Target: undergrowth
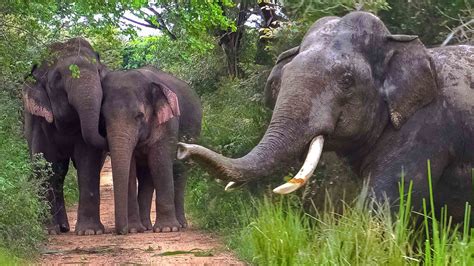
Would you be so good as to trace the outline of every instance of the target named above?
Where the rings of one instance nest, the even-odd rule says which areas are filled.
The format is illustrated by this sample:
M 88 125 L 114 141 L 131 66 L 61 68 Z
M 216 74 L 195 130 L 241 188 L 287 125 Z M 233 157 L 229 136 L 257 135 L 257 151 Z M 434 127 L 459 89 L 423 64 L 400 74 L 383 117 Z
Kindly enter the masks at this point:
M 355 200 L 344 205 L 342 212 L 335 211 L 332 200 L 328 196 L 325 209 L 313 216 L 306 214 L 296 200 L 286 197 L 265 198 L 256 202 L 253 206 L 256 210 L 256 215 L 250 219 L 250 223 L 241 229 L 237 238 L 233 245 L 240 256 L 253 264 L 260 265 L 426 265 L 474 265 L 474 235 L 469 226 L 471 207 L 466 203 L 464 227 L 459 227 L 452 224 L 445 207 L 439 215 L 434 216 L 433 202 L 433 195 L 430 172 L 427 179 L 430 180 L 430 204 L 425 203 L 422 213 L 417 213 L 412 210 L 411 195 L 411 182 L 408 188 L 403 186 L 405 182 L 400 182 L 400 203 L 394 215 L 387 204 L 377 204 L 368 200 L 367 185 Z M 423 222 L 418 226 L 414 225 L 421 218 Z
M 3 254 L 0 256 L 7 257 L 18 256 L 22 257 L 31 256 L 36 253 L 38 245 L 45 239 L 42 224 L 46 210 L 46 204 L 40 200 L 41 190 L 40 180 L 32 179 L 26 142 L 22 137 L 20 108 L 21 104 L 19 100 L 13 99 L 6 93 L 0 91 L 0 155 L 0 198 L 0 248 Z

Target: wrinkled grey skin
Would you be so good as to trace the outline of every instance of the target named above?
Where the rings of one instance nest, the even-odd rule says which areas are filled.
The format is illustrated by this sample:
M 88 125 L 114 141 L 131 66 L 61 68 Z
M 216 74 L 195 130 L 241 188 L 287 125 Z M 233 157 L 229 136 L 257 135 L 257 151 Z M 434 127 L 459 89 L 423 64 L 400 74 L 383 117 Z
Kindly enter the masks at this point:
M 49 233 L 53 234 L 70 231 L 64 204 L 63 188 L 64 178 L 67 173 L 71 158 L 77 170 L 80 194 L 77 225 L 75 230 L 77 234 L 99 234 L 103 232 L 104 228 L 100 221 L 99 210 L 99 174 L 103 159 L 103 151 L 106 147 L 106 139 L 99 134 L 99 122 L 102 94 L 100 79 L 107 69 L 100 63 L 98 55 L 86 40 L 79 38 L 75 38 L 62 43 L 52 44 L 49 49 L 52 55 L 39 66 L 34 66 L 31 74 L 36 81 L 25 84 L 23 88 L 23 96 L 25 108 L 25 133 L 31 155 L 42 153 L 47 161 L 51 163 L 53 172 L 47 183 L 48 188 L 47 199 L 50 203 L 52 219 L 47 227 Z M 78 67 L 77 76 L 73 77 L 70 70 L 72 63 Z
M 107 131 L 107 137 L 110 147 L 114 185 L 115 207 L 115 223 L 117 233 L 124 234 L 131 232 L 141 232 L 145 229 L 152 229 L 150 217 L 150 211 L 153 192 L 156 190 L 156 220 L 153 230 L 157 232 L 177 231 L 181 227 L 186 227 L 187 223 L 184 214 L 184 195 L 186 179 L 184 165 L 174 160 L 176 152 L 176 143 L 178 139 L 194 142 L 200 134 L 202 114 L 199 98 L 191 88 L 184 82 L 162 71 L 149 67 L 134 70 L 110 72 L 103 80 L 104 98 L 102 109 Z M 175 113 L 165 122 L 159 122 L 158 118 L 163 112 L 163 107 L 173 105 L 164 93 L 168 89 L 177 97 L 179 104 L 179 116 Z M 138 178 L 138 197 L 136 193 L 136 178 Z
M 280 90 L 281 84 L 282 69 L 287 63 L 291 62 L 294 57 L 298 54 L 300 47 L 298 46 L 283 52 L 279 55 L 273 68 L 267 79 L 264 91 L 264 103 L 269 109 L 274 109 L 277 98 Z M 331 36 L 331 32 L 338 21 L 338 17 L 333 16 L 329 16 L 320 19 L 315 22 L 309 29 L 303 38 L 307 39 L 316 40 L 321 43 L 325 43 L 327 38 Z
M 376 16 L 363 12 L 352 12 L 338 20 L 332 31 L 323 39 L 316 39 L 310 34 L 303 39 L 298 54 L 282 68 L 281 86 L 269 127 L 259 144 L 243 158 L 230 159 L 204 148 L 199 148 L 188 151 L 189 156 L 209 169 L 222 179 L 241 181 L 271 175 L 279 168 L 286 168 L 305 156 L 310 140 L 321 134 L 325 137 L 324 150 L 336 152 L 347 160 L 357 174 L 369 179 L 369 185 L 377 199 L 382 200 L 385 194 L 393 202 L 399 197 L 398 184 L 402 168 L 405 174 L 405 183 L 413 181 L 413 202 L 416 208 L 420 208 L 421 198 L 428 198 L 427 169 L 426 162 L 430 158 L 436 208 L 447 204 L 451 215 L 458 221 L 462 219 L 465 201 L 473 203 L 472 192 L 471 171 L 474 159 L 474 87 L 473 83 L 474 51 L 473 46 L 456 46 L 428 49 L 414 36 L 392 35 Z

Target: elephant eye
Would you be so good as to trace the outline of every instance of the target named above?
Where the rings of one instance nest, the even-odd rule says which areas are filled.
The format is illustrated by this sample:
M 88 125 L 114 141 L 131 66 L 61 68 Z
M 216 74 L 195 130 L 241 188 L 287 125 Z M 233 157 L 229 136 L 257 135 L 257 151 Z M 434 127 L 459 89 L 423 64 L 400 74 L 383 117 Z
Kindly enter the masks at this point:
M 339 81 L 339 84 L 343 86 L 343 88 L 347 88 L 351 87 L 354 83 L 354 78 L 351 72 L 345 72 L 342 76 Z
M 138 113 L 135 117 L 136 120 L 139 121 L 143 119 L 144 117 L 144 113 L 142 112 L 138 112 Z

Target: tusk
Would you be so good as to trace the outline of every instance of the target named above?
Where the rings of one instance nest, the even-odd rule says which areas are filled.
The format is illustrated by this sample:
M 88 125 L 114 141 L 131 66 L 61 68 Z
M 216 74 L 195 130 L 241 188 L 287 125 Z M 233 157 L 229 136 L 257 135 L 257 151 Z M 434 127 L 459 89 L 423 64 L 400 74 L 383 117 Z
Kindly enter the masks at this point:
M 234 189 L 233 186 L 237 183 L 232 181 L 230 182 L 228 182 L 224 190 L 228 192 Z
M 283 194 L 287 194 L 292 192 L 298 189 L 304 185 L 309 179 L 312 175 L 317 166 L 319 160 L 322 153 L 323 148 L 324 138 L 321 134 L 313 139 L 311 143 L 305 160 L 303 165 L 295 177 L 294 177 L 286 183 L 278 187 L 273 190 L 274 193 Z

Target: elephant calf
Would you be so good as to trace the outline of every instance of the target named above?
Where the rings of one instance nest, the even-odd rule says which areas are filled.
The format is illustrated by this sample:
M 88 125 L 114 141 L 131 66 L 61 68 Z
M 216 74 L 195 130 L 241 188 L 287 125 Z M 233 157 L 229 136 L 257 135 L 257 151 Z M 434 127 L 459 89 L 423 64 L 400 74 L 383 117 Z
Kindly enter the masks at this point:
M 156 190 L 156 221 L 153 227 L 155 232 L 177 231 L 181 227 L 187 227 L 184 211 L 185 169 L 179 162 L 175 162 L 176 146 L 178 138 L 193 142 L 200 134 L 202 113 L 199 98 L 186 83 L 166 73 L 150 67 L 135 70 L 111 72 L 106 75 L 102 82 L 104 97 L 102 108 L 102 113 L 105 119 L 106 128 L 111 157 L 114 187 L 116 233 L 125 234 L 129 232 L 142 232 L 145 228 L 151 230 L 150 211 L 153 192 Z M 138 202 L 137 197 L 136 178 L 138 178 Z
M 474 203 L 471 174 L 474 164 L 474 47 L 465 45 L 427 49 L 416 36 L 392 35 L 381 20 L 373 14 L 362 12 L 353 12 L 341 17 L 328 17 L 318 20 L 304 37 L 300 46 L 281 56 L 270 77 L 265 95 L 269 106 L 275 106 L 270 124 L 261 142 L 246 155 L 238 159 L 227 158 L 204 147 L 185 143 L 179 145 L 178 158 L 190 157 L 210 169 L 222 179 L 237 182 L 243 182 L 264 176 L 270 176 L 278 169 L 296 164 L 301 157 L 306 158 L 300 170 L 293 179 L 273 191 L 282 194 L 289 193 L 303 186 L 309 179 L 316 167 L 323 148 L 345 158 L 359 177 L 370 178 L 369 185 L 377 200 L 384 200 L 386 195 L 392 202 L 399 198 L 398 186 L 403 168 L 406 182 L 413 182 L 413 204 L 420 209 L 423 198 L 429 197 L 426 162 L 430 158 L 435 204 L 438 209 L 446 204 L 455 221 L 463 220 L 465 202 Z

